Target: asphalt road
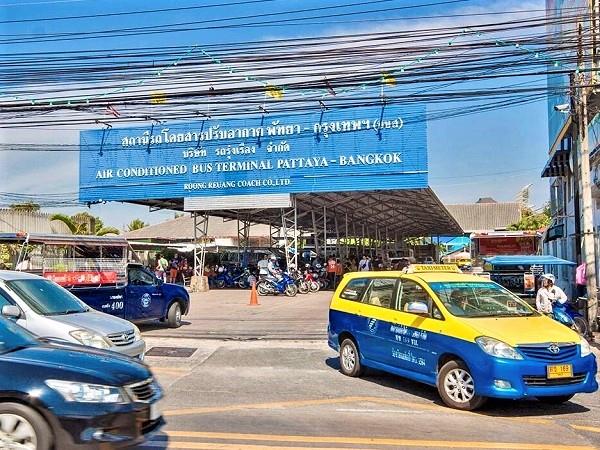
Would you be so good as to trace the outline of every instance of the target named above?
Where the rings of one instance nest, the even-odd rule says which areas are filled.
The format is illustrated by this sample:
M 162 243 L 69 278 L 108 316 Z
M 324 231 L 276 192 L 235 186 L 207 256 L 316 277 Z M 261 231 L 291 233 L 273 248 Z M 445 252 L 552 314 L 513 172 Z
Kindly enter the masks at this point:
M 191 324 L 181 328 L 181 336 L 172 338 L 179 330 L 154 329 L 143 332 L 150 347 L 187 347 L 194 353 L 188 358 L 152 357 L 146 359 L 167 391 L 162 407 L 168 423 L 161 434 L 155 436 L 140 449 L 170 448 L 175 449 L 261 450 L 306 448 L 339 449 L 460 448 L 481 449 L 600 449 L 600 394 L 577 395 L 571 402 L 559 407 L 550 407 L 532 400 L 519 402 L 491 401 L 480 411 L 472 413 L 452 410 L 442 406 L 435 389 L 380 372 L 370 371 L 361 379 L 346 378 L 338 370 L 337 355 L 326 346 L 324 335 L 329 294 L 283 299 L 265 299 L 259 307 L 246 307 L 243 294 L 222 292 L 223 302 L 213 293 L 198 298 L 189 319 Z M 207 315 L 196 321 L 202 311 Z

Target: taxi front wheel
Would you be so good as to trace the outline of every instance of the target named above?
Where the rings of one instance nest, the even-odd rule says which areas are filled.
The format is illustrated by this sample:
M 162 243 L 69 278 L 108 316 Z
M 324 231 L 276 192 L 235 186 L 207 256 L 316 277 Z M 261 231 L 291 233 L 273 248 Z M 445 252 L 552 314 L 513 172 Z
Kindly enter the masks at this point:
M 363 373 L 363 369 L 360 363 L 360 358 L 357 346 L 352 339 L 346 338 L 341 343 L 339 352 L 340 354 L 340 371 L 345 375 L 352 377 L 359 377 Z
M 444 403 L 448 406 L 456 409 L 472 411 L 478 408 L 484 404 L 487 399 L 486 398 L 475 394 L 474 380 L 467 366 L 461 360 L 451 360 L 442 366 L 438 374 L 437 387 L 440 395 Z

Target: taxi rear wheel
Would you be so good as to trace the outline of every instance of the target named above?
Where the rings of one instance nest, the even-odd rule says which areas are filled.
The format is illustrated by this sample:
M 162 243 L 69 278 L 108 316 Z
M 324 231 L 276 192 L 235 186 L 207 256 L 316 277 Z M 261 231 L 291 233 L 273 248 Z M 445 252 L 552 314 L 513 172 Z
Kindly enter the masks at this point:
M 459 360 L 451 360 L 442 366 L 438 374 L 437 387 L 440 395 L 444 403 L 448 406 L 456 409 L 472 411 L 485 404 L 486 398 L 475 394 L 474 380 L 466 364 Z
M 362 375 L 363 371 L 360 361 L 360 357 L 358 349 L 354 341 L 349 338 L 345 338 L 340 345 L 340 371 L 345 375 L 352 377 L 358 377 Z

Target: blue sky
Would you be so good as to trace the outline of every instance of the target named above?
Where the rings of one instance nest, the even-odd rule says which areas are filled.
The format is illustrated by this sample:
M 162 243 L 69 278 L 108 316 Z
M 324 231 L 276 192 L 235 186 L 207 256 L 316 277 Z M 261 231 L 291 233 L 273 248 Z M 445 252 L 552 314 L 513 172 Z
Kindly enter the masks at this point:
M 519 107 L 430 122 L 428 128 L 430 184 L 444 203 L 472 202 L 483 196 L 490 196 L 500 201 L 512 201 L 521 187 L 533 183 L 531 203 L 541 206 L 548 198 L 548 182 L 539 177 L 547 158 L 548 142 L 546 103 L 540 102 Z M 221 30 L 205 30 L 134 37 L 54 42 L 39 44 L 0 46 L 1 52 L 26 54 L 31 52 L 91 49 L 134 48 L 171 45 L 187 47 L 197 44 L 203 45 L 287 37 L 299 37 L 338 33 L 379 31 L 423 25 L 443 26 L 502 20 L 501 16 L 490 17 L 403 21 L 405 17 L 493 11 L 500 12 L 515 9 L 544 9 L 544 1 L 467 1 L 440 6 L 408 10 L 379 12 L 364 17 L 372 20 L 362 23 L 344 23 L 355 16 L 326 19 L 324 24 L 297 26 L 267 26 Z M 298 9 L 359 3 L 354 1 L 275 0 L 258 4 L 231 6 L 147 15 L 118 16 L 80 20 L 40 22 L 20 24 L 0 24 L 1 34 L 17 36 L 51 32 L 70 32 L 219 19 L 224 17 L 267 14 Z M 57 155 L 43 154 L 29 155 L 0 153 L 0 192 L 76 192 L 78 177 L 77 155 L 68 153 Z M 0 0 L 0 20 L 95 14 L 223 3 L 228 3 L 232 0 L 181 0 L 177 1 L 103 0 Z M 148 212 L 145 207 L 109 204 L 93 207 L 92 212 L 100 215 L 111 225 L 122 227 L 136 216 L 153 223 L 172 217 L 172 212 Z M 0 142 L 77 142 L 77 130 L 0 130 Z M 381 9 L 428 3 L 439 0 L 398 0 L 347 8 L 335 8 L 324 12 L 343 13 L 366 9 Z M 263 20 L 276 20 L 277 16 L 270 16 Z

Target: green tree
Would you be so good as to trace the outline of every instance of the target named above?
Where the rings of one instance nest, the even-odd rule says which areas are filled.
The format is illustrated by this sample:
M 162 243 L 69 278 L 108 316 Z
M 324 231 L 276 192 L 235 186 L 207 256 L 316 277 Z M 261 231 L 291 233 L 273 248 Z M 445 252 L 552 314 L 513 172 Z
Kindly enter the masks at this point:
M 541 213 L 537 213 L 529 208 L 524 209 L 521 215 L 521 219 L 517 222 L 508 226 L 508 230 L 513 231 L 537 231 L 548 227 L 551 223 L 551 214 L 550 207 L 547 203 Z
M 97 236 L 102 236 L 110 234 L 119 234 L 119 230 L 114 227 L 105 227 L 101 219 L 91 215 L 88 213 L 84 212 L 82 213 L 78 213 L 72 216 L 61 214 L 55 214 L 50 217 L 51 222 L 52 221 L 56 220 L 64 223 L 74 235 L 89 235 L 93 234 Z M 93 233 L 89 231 L 93 227 Z
M 26 201 L 26 202 L 10 204 L 9 209 L 16 211 L 27 212 L 38 212 L 40 209 L 40 205 L 31 201 Z
M 132 231 L 144 228 L 148 225 L 140 219 L 136 218 L 137 219 L 132 220 L 128 226 L 128 231 Z

